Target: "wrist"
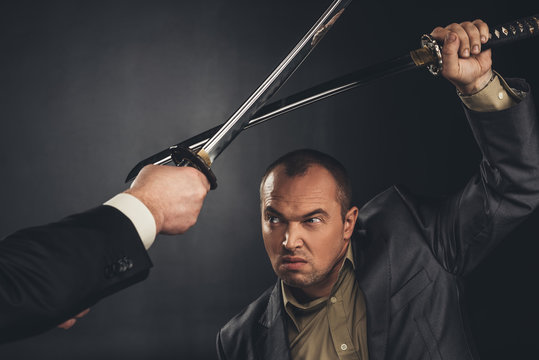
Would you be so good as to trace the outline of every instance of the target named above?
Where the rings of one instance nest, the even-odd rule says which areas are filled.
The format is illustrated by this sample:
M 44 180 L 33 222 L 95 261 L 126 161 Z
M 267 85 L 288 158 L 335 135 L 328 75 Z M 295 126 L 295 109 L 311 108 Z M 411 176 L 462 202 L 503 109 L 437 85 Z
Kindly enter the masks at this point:
M 495 77 L 495 73 L 491 69 L 473 82 L 469 84 L 461 85 L 455 84 L 457 92 L 460 96 L 468 96 L 473 95 L 479 92 L 488 86 L 492 81 Z
M 164 217 L 162 213 L 158 211 L 159 207 L 151 198 L 149 198 L 142 193 L 132 189 L 129 189 L 123 192 L 129 194 L 135 197 L 145 205 L 148 209 L 152 215 L 155 222 L 156 230 L 156 234 L 160 233 L 162 226 L 164 222 Z

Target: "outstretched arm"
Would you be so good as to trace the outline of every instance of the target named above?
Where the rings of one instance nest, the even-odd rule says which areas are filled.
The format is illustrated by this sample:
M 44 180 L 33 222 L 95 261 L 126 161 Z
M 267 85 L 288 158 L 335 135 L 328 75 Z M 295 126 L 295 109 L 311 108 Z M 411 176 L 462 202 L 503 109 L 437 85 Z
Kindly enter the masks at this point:
M 48 225 L 21 230 L 0 242 L 0 343 L 37 334 L 55 326 L 92 305 L 102 298 L 144 279 L 152 265 L 146 251 L 153 241 L 157 232 L 172 234 L 183 233 L 195 223 L 205 197 L 210 188 L 205 176 L 193 168 L 178 168 L 158 166 L 147 166 L 139 175 L 129 190 L 120 199 L 109 206 L 103 205 L 91 210 Z M 72 325 L 70 320 L 65 326 Z

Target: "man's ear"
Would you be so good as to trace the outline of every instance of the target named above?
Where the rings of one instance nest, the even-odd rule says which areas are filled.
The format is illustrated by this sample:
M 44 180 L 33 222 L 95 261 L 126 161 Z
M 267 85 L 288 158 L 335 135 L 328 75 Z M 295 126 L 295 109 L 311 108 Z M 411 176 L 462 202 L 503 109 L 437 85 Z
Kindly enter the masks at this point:
M 346 214 L 344 220 L 344 239 L 348 241 L 351 237 L 353 233 L 356 221 L 358 216 L 358 212 L 359 212 L 358 208 L 354 206 L 354 207 L 350 208 Z

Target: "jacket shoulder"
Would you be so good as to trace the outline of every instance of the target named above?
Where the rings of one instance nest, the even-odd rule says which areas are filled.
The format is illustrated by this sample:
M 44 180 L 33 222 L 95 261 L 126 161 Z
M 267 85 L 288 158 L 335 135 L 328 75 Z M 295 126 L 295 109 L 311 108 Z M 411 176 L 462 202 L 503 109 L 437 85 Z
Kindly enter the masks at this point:
M 228 339 L 236 338 L 241 332 L 250 332 L 255 327 L 256 327 L 266 311 L 270 296 L 274 287 L 272 286 L 265 291 L 255 300 L 248 305 L 236 315 L 226 324 L 221 328 L 220 333 L 221 338 L 225 343 L 227 338 Z
M 378 216 L 382 215 L 382 212 L 392 209 L 386 205 L 404 200 L 402 198 L 401 190 L 397 186 L 393 185 L 380 193 L 374 197 L 361 207 L 359 211 L 359 220 L 362 225 L 366 224 Z

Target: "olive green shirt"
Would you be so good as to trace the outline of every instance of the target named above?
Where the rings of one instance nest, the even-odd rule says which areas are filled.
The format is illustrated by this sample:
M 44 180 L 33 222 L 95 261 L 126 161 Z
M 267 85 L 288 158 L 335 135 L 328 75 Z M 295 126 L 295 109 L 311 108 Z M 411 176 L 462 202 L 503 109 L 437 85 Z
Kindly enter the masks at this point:
M 353 258 L 350 246 L 339 273 L 338 278 L 331 291 L 330 296 L 316 299 L 305 304 L 299 303 L 292 294 L 288 286 L 281 281 L 282 292 L 286 311 L 288 315 L 287 322 L 290 351 L 292 359 L 320 359 L 363 360 L 368 359 L 366 329 L 366 308 L 363 295 L 355 279 Z

